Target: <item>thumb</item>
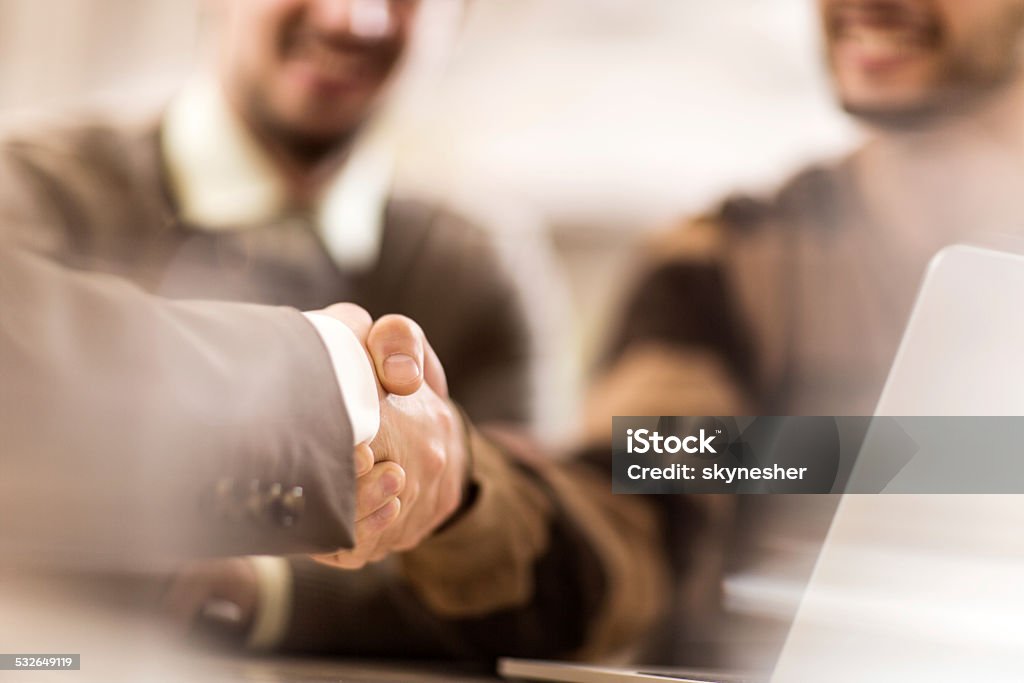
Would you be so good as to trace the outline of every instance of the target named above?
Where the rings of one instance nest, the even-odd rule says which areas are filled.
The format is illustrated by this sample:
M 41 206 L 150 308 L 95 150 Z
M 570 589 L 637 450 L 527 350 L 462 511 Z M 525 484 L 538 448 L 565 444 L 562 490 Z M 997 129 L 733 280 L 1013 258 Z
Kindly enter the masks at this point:
M 367 348 L 373 361 L 379 380 L 386 391 L 399 395 L 408 395 L 417 392 L 425 381 L 435 392 L 444 397 L 448 395 L 446 378 L 440 362 L 419 325 L 403 315 L 388 315 L 380 318 L 370 329 L 367 339 Z

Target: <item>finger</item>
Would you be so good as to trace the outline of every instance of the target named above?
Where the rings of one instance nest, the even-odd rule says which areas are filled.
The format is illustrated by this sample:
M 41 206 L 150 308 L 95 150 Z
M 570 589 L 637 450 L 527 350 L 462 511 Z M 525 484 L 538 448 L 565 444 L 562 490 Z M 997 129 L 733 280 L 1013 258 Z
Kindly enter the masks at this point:
M 395 497 L 388 501 L 381 507 L 366 517 L 356 523 L 356 547 L 357 551 L 364 546 L 375 546 L 380 537 L 399 516 L 402 504 L 399 498 Z
M 365 565 L 369 557 L 378 555 L 377 545 L 382 535 L 397 519 L 401 510 L 401 503 L 398 498 L 394 498 L 372 514 L 356 523 L 356 547 L 350 550 L 333 553 L 311 555 L 312 559 L 319 563 L 342 569 L 358 569 Z
M 324 554 L 315 554 L 310 556 L 315 562 L 335 568 L 341 569 L 352 570 L 359 569 L 366 565 L 367 559 L 353 550 Z
M 396 497 L 365 519 L 356 523 L 356 547 L 354 551 L 364 565 L 369 558 L 374 557 L 383 552 L 388 553 L 389 545 L 384 539 L 399 532 L 401 512 L 403 508 L 402 500 Z
M 359 444 L 355 449 L 353 456 L 354 466 L 356 477 L 359 478 L 369 474 L 373 468 L 375 460 L 374 452 L 370 446 L 366 444 Z
M 336 553 L 327 555 L 314 555 L 310 557 L 318 563 L 337 569 L 354 570 L 360 569 L 367 564 L 367 559 L 360 556 L 350 554 L 350 551 Z
M 424 379 L 428 386 L 439 396 L 446 399 L 449 398 L 449 394 L 445 371 L 442 364 L 429 342 L 424 339 L 425 347 L 424 370 Z
M 365 343 L 373 323 L 372 318 L 366 310 L 356 304 L 348 303 L 338 303 L 316 312 L 336 319 L 347 325 L 361 342 Z
M 369 331 L 366 343 L 380 381 L 386 392 L 401 395 L 408 395 L 416 392 L 422 385 L 424 377 L 423 367 L 425 336 L 418 324 L 405 316 L 397 315 L 386 315 L 377 320 Z
M 386 461 L 373 466 L 370 473 L 360 478 L 357 483 L 356 498 L 356 518 L 357 522 L 373 514 L 399 495 L 405 487 L 406 477 L 404 469 L 395 462 Z

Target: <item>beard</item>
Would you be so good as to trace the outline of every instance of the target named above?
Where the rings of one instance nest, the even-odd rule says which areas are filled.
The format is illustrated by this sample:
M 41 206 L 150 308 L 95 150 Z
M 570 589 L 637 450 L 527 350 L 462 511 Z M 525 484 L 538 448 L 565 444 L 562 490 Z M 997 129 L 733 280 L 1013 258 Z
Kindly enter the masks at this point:
M 915 100 L 903 104 L 866 106 L 840 99 L 840 105 L 845 112 L 871 127 L 897 132 L 910 132 L 923 129 L 969 115 L 1008 89 L 1024 75 L 1024 3 L 1014 3 L 1003 11 L 998 19 L 979 29 L 968 43 L 948 52 L 939 72 L 941 76 L 930 86 L 930 91 Z
M 982 82 L 977 81 L 955 85 L 949 84 L 931 95 L 916 102 L 897 106 L 866 106 L 840 100 L 842 110 L 870 128 L 897 133 L 922 131 L 949 121 L 967 117 L 1006 90 L 1021 76 L 1020 71 L 1016 68 L 997 78 Z

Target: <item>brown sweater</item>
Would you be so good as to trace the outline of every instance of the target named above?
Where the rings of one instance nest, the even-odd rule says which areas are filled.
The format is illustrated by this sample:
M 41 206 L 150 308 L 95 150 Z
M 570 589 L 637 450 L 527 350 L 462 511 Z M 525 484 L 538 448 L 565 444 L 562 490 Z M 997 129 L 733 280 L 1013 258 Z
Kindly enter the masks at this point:
M 717 210 L 659 238 L 652 248 L 613 344 L 610 377 L 628 376 L 645 388 L 625 395 L 621 383 L 592 395 L 594 402 L 622 401 L 635 410 L 646 400 L 662 405 L 662 394 L 671 394 L 676 414 L 767 415 L 871 415 L 907 321 L 920 280 L 929 259 L 958 233 L 923 224 L 912 235 L 875 222 L 856 187 L 857 155 L 832 166 L 811 167 L 794 177 L 774 196 L 764 199 L 739 196 L 725 201 Z M 679 375 L 662 369 L 668 363 Z

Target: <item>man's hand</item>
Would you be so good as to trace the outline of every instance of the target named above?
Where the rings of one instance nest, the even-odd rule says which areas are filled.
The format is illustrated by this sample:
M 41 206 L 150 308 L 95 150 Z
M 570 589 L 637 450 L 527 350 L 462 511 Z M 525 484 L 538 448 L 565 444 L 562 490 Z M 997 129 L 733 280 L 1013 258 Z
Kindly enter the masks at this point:
M 358 532 L 355 549 L 314 557 L 319 561 L 342 568 L 354 569 L 383 558 L 389 554 L 413 548 L 451 517 L 460 505 L 467 475 L 467 449 L 461 418 L 448 402 L 436 394 L 430 386 L 424 386 L 414 394 L 407 396 L 386 396 L 381 403 L 381 430 L 371 445 L 379 468 L 390 463 L 400 465 L 406 476 L 404 491 L 399 496 L 397 517 L 382 533 Z
M 348 326 L 364 345 L 377 379 L 383 414 L 388 398 L 416 394 L 425 382 L 439 395 L 447 398 L 447 383 L 442 366 L 420 327 L 411 319 L 398 315 L 383 316 L 375 322 L 365 310 L 355 304 L 341 303 L 316 312 L 336 319 Z M 357 547 L 375 547 L 380 536 L 400 515 L 402 503 L 398 496 L 404 491 L 408 477 L 400 461 L 373 453 L 376 449 L 360 445 L 355 452 L 355 469 L 357 477 L 355 534 Z
M 357 568 L 395 552 L 412 548 L 450 517 L 460 504 L 467 470 L 463 429 L 460 417 L 447 401 L 448 391 L 443 368 L 421 329 L 414 321 L 399 315 L 385 316 L 374 322 L 364 310 L 352 304 L 338 304 L 317 312 L 335 318 L 346 324 L 365 345 L 378 379 L 381 402 L 381 428 L 369 451 L 363 450 L 357 454 L 357 504 L 356 549 L 315 557 L 319 560 L 343 568 Z M 387 496 L 397 478 L 396 495 Z

